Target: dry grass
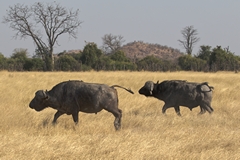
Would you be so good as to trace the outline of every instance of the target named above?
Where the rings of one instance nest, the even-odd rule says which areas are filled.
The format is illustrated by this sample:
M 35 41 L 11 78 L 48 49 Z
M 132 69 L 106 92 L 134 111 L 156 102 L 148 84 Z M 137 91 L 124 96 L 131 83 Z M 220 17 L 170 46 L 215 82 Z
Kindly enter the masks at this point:
M 240 102 L 238 94 L 240 87 L 240 75 L 228 72 L 212 73 L 182 72 L 94 72 L 56 72 L 52 73 L 38 72 L 27 72 L 23 73 L 7 72 L 0 72 L 0 99 L 1 103 L 0 108 L 0 159 L 100 159 L 135 159 L 139 160 L 144 159 L 228 159 L 240 159 Z M 49 108 L 41 112 L 36 112 L 28 107 L 29 102 L 33 97 L 36 90 L 42 89 L 46 89 L 50 90 L 54 85 L 64 80 L 70 79 L 80 79 L 87 82 L 105 83 L 110 85 L 117 84 L 131 88 L 136 94 L 132 95 L 121 89 L 117 89 L 119 94 L 119 108 L 123 110 L 122 130 L 116 132 L 113 125 L 114 118 L 110 113 L 103 111 L 97 114 L 89 114 L 79 113 L 80 124 L 75 126 L 70 116 L 65 115 L 60 117 L 56 126 L 52 126 L 51 123 L 55 110 Z M 146 98 L 137 93 L 138 90 L 147 80 L 160 81 L 167 79 L 181 79 L 199 82 L 207 81 L 215 87 L 212 107 L 216 110 L 211 116 L 207 113 L 201 116 L 196 116 L 200 109 L 196 108 L 191 112 L 188 108 L 181 107 L 182 117 L 178 117 L 172 109 L 167 110 L 167 116 L 161 115 L 161 110 L 163 102 L 153 98 Z

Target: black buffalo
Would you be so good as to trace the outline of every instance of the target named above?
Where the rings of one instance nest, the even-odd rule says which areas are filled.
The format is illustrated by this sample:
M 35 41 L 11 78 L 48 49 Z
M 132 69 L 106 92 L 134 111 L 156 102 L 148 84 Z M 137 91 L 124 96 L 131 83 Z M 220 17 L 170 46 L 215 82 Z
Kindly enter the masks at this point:
M 40 111 L 48 107 L 50 107 L 57 110 L 54 116 L 53 123 L 55 123 L 60 116 L 64 114 L 72 115 L 73 121 L 78 124 L 78 113 L 80 112 L 91 113 L 95 113 L 99 112 L 103 109 L 107 110 L 107 111 L 112 113 L 115 117 L 114 125 L 116 130 L 120 129 L 121 123 L 122 111 L 118 107 L 118 97 L 116 89 L 113 87 L 120 87 L 133 94 L 133 92 L 129 89 L 116 85 L 110 86 L 103 84 L 90 83 L 86 83 L 82 81 L 66 81 L 60 83 L 53 87 L 50 91 L 38 90 L 35 94 L 35 96 L 30 103 L 29 107 L 36 110 L 36 111 Z
M 167 80 L 160 83 L 155 83 L 151 81 L 147 81 L 143 87 L 139 90 L 139 94 L 145 95 L 147 97 L 154 97 L 165 102 L 165 103 L 162 109 L 162 113 L 165 114 L 166 110 L 171 107 L 174 107 L 175 111 L 176 111 L 177 115 L 181 116 L 179 106 L 183 106 L 187 107 L 191 110 L 199 105 L 201 110 L 199 114 L 204 114 L 207 110 L 210 114 L 211 113 L 213 112 L 213 108 L 211 106 L 212 97 L 212 93 L 213 87 L 209 86 L 207 82 L 202 83 L 198 83 L 190 82 L 179 80 Z

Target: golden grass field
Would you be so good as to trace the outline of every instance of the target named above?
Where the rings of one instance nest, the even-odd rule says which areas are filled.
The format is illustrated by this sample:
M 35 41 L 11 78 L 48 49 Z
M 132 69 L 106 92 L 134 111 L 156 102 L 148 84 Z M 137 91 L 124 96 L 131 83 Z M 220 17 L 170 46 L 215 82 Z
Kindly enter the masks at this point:
M 31 159 L 38 159 L 42 160 L 51 159 L 74 159 L 78 160 L 87 159 L 145 160 L 168 159 L 189 159 L 200 160 L 212 159 L 216 160 L 223 159 L 240 159 L 240 74 L 229 72 L 206 73 L 198 72 L 93 72 L 12 72 L 2 71 L 0 74 L 0 103 L 0 159 L 18 159 L 22 160 Z M 123 110 L 122 125 L 122 129 L 116 132 L 113 125 L 114 117 L 110 112 L 102 111 L 97 114 L 87 114 L 79 112 L 79 123 L 76 127 L 71 116 L 64 115 L 59 118 L 56 127 L 51 124 L 55 110 L 48 108 L 40 112 L 30 109 L 28 105 L 37 90 L 44 89 L 50 90 L 54 85 L 65 80 L 74 80 L 74 79 L 97 83 L 104 83 L 110 85 L 118 84 L 132 89 L 135 93 L 134 96 L 122 89 L 117 88 L 119 97 L 119 108 Z M 163 102 L 153 98 L 147 98 L 138 94 L 139 87 L 142 87 L 147 80 L 160 81 L 172 79 L 180 79 L 198 82 L 209 82 L 209 85 L 214 86 L 212 106 L 214 110 L 212 115 L 206 113 L 200 116 L 197 115 L 200 110 L 199 106 L 191 111 L 187 108 L 181 106 L 182 117 L 178 117 L 173 108 L 168 109 L 165 116 L 161 112 Z

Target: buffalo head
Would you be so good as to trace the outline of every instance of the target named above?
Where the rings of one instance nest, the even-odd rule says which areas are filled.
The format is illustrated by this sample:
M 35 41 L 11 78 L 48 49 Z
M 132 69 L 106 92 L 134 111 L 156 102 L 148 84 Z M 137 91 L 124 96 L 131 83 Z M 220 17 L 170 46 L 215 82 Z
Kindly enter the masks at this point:
M 154 82 L 150 81 L 147 81 L 143 87 L 139 90 L 139 94 L 145 95 L 147 97 L 148 96 L 152 96 L 152 94 L 154 87 Z
M 35 96 L 32 100 L 29 105 L 29 107 L 36 110 L 36 111 L 40 111 L 46 108 L 47 107 L 49 106 L 46 104 L 47 99 L 48 101 L 49 96 L 47 95 L 47 91 L 40 90 L 36 92 L 35 95 Z

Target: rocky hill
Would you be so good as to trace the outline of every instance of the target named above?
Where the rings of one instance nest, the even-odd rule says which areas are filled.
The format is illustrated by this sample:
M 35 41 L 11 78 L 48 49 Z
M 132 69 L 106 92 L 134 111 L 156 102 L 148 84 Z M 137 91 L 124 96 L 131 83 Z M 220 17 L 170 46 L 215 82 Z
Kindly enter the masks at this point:
M 183 55 L 184 54 L 180 52 L 180 50 L 172 48 L 167 46 L 163 46 L 158 44 L 153 44 L 145 43 L 141 41 L 136 41 L 127 44 L 121 47 L 121 49 L 126 55 L 128 57 L 133 61 L 138 59 L 139 60 L 144 58 L 144 57 L 152 55 L 160 58 L 166 60 L 173 61 Z

